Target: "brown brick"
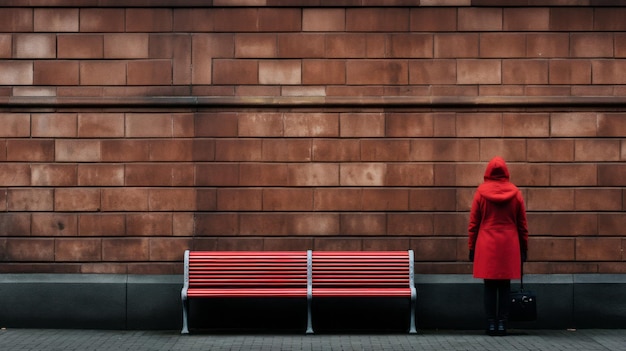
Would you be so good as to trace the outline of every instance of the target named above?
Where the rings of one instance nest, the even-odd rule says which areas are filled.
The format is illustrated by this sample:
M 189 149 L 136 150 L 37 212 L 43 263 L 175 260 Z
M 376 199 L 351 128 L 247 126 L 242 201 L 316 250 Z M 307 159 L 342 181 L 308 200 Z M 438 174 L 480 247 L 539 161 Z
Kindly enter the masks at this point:
M 4 61 L 0 63 L 0 83 L 3 85 L 33 85 L 33 63 L 28 61 Z
M 31 185 L 31 169 L 29 164 L 6 163 L 2 163 L 0 166 L 0 181 L 3 186 L 27 186 Z
M 50 140 L 34 139 L 9 139 L 6 143 L 6 160 L 11 161 L 54 161 L 54 141 Z
M 626 182 L 624 181 L 626 174 L 626 167 L 621 164 L 597 164 L 598 178 L 598 186 L 623 186 Z
M 571 238 L 562 238 L 540 237 L 532 237 L 529 246 L 528 257 L 529 261 L 575 261 L 575 239 Z
M 385 116 L 381 113 L 343 113 L 339 115 L 340 137 L 380 137 L 385 135 Z
M 464 33 L 453 33 L 449 34 L 434 34 L 434 58 L 469 58 L 478 57 L 479 53 L 479 35 L 471 33 L 466 34 Z
M 501 8 L 458 8 L 458 31 L 498 31 L 502 30 L 503 15 Z
M 390 34 L 387 38 L 387 56 L 394 58 L 433 58 L 433 36 L 430 34 L 417 34 L 413 33 L 411 34 Z
M 262 159 L 266 161 L 304 162 L 310 161 L 312 156 L 312 150 L 311 141 L 306 139 L 266 139 L 262 141 Z
M 362 190 L 362 211 L 405 211 L 409 209 L 409 193 L 408 189 L 380 188 L 366 188 Z
M 345 186 L 381 186 L 385 184 L 386 165 L 381 163 L 345 163 L 340 165 L 340 185 Z
M 418 7 L 416 8 L 411 8 L 410 13 L 410 30 L 413 32 L 432 32 L 455 31 L 457 28 L 457 12 L 455 8 L 432 7 Z
M 502 114 L 498 113 L 466 113 L 468 114 L 457 115 L 456 125 L 457 131 L 457 136 L 462 137 L 486 137 L 490 136 L 495 137 L 502 135 Z
M 235 113 L 229 113 L 225 112 L 223 113 L 200 113 L 194 114 L 195 136 L 200 137 L 220 137 L 237 136 L 238 126 L 238 115 Z
M 413 113 L 409 114 L 405 113 L 390 113 L 386 115 L 386 135 L 390 137 L 429 137 L 433 136 L 434 123 L 434 119 L 438 118 L 438 114 L 422 113 Z
M 495 156 L 500 156 L 509 161 L 526 161 L 527 157 L 526 150 L 526 145 L 527 141 L 523 139 L 482 139 L 480 142 L 480 160 L 485 161 L 489 161 Z
M 341 233 L 348 236 L 353 235 L 381 235 L 385 234 L 386 226 L 386 214 L 370 213 L 347 213 L 340 215 L 341 225 Z
M 571 36 L 571 57 L 604 57 L 613 58 L 613 34 L 609 33 L 573 33 Z
M 183 238 L 150 238 L 150 261 L 174 261 L 178 262 L 182 261 L 185 251 L 191 247 L 191 239 Z
M 583 60 L 558 60 L 556 61 L 552 60 L 549 65 L 549 80 L 550 84 L 591 84 L 592 77 L 591 70 L 591 65 L 589 61 Z
M 387 161 L 391 162 L 396 161 L 405 161 L 409 160 L 410 146 L 409 140 L 391 140 L 386 139 L 382 140 L 361 140 L 361 159 L 364 161 Z
M 408 250 L 410 246 L 410 242 L 409 239 L 373 239 L 367 238 L 362 240 L 362 246 L 364 251 L 401 251 Z
M 321 34 L 301 33 L 292 33 L 288 34 L 278 34 L 277 39 L 278 45 L 277 56 L 282 59 L 287 58 L 323 58 L 325 54 L 325 35 Z
M 81 85 L 126 85 L 126 64 L 122 62 L 106 61 L 82 61 L 80 64 L 80 81 Z
M 125 11 L 125 16 L 126 32 L 171 32 L 173 25 L 173 10 L 165 8 L 149 8 L 145 9 L 139 8 L 127 8 Z
M 302 8 L 302 31 L 309 32 L 323 32 L 344 31 L 346 26 L 346 10 L 342 8 Z
M 55 240 L 55 261 L 60 262 L 69 261 L 67 262 L 90 261 L 100 261 L 102 254 L 102 240 L 94 238 L 92 239 L 59 239 Z
M 82 188 L 58 188 L 54 190 L 54 207 L 55 211 L 62 211 L 66 212 L 77 211 L 96 211 L 100 210 L 100 189 Z
M 8 202 L 5 206 L 5 213 L 4 213 L 0 214 L 0 237 L 17 236 L 30 236 L 31 232 L 31 214 L 27 213 L 6 213 L 6 211 L 8 208 Z M 3 195 L 5 202 L 8 201 L 8 193 L 6 190 Z
M 514 33 L 485 33 L 480 35 L 479 49 L 480 51 L 480 57 L 493 58 L 507 58 L 524 57 L 526 50 L 526 37 L 524 34 Z
M 192 211 L 196 210 L 196 191 L 192 189 L 151 189 L 149 192 L 149 199 L 148 199 L 150 211 Z
M 416 238 L 411 240 L 411 247 L 414 251 L 416 261 L 455 261 L 457 258 L 457 240 L 453 238 Z
M 382 168 L 383 171 L 386 168 L 385 186 L 429 186 L 434 184 L 434 173 L 432 164 L 416 164 L 394 163 L 391 163 Z M 366 173 L 365 176 L 369 178 L 370 175 Z
M 270 236 L 279 236 L 294 235 L 293 231 L 288 228 L 293 219 L 290 215 L 283 213 L 245 213 L 241 214 L 240 225 L 240 230 L 238 234 L 247 235 Z
M 360 141 L 355 139 L 314 139 L 312 147 L 313 153 L 313 161 L 356 161 L 360 160 Z
M 346 80 L 346 74 L 345 61 L 341 60 L 302 60 L 302 84 L 306 85 L 311 84 L 345 84 Z
M 216 212 L 214 213 L 197 213 L 195 216 L 195 221 L 196 225 L 195 234 L 197 236 L 216 236 L 233 235 L 239 233 L 239 214 L 235 213 L 222 213 Z
M 408 84 L 408 65 L 406 61 L 384 60 L 357 60 L 347 62 L 346 67 L 347 84 L 365 85 L 370 84 L 391 85 Z
M 606 140 L 584 139 L 584 140 L 575 140 L 575 160 L 580 162 L 589 161 L 620 161 L 620 142 L 616 140 Z
M 239 115 L 238 121 L 238 128 L 239 136 L 261 136 L 265 137 L 276 136 L 283 136 L 283 115 L 279 113 L 247 113 Z
M 622 211 L 618 213 L 614 213 L 598 214 L 598 234 L 602 236 L 623 236 L 626 232 L 626 217 Z
M 622 31 L 626 30 L 626 26 L 623 19 L 626 15 L 626 11 L 621 7 L 609 7 L 605 8 L 594 8 L 594 14 L 593 29 L 597 31 Z
M 208 81 L 205 80 L 199 81 L 195 78 L 196 74 L 194 69 L 194 83 L 197 84 L 207 83 L 220 84 L 259 84 L 259 63 L 255 60 L 233 60 L 215 59 L 213 65 L 213 79 Z M 267 74 L 272 70 L 266 66 Z M 263 84 L 270 84 L 269 81 Z M 282 77 L 286 79 L 290 77 Z
M 614 36 L 614 56 L 617 58 L 622 58 L 626 57 L 626 33 L 615 33 Z
M 305 250 L 312 249 L 313 245 L 313 239 L 309 238 L 265 238 L 263 245 L 264 250 L 273 251 L 301 251 Z
M 502 82 L 501 60 L 467 60 L 461 60 L 457 61 L 457 84 L 501 84 Z
M 339 164 L 319 163 L 297 163 L 297 164 L 288 164 L 288 183 L 292 186 L 334 186 L 339 185 Z
M 597 130 L 598 119 L 596 113 L 575 112 L 570 113 L 552 113 L 550 118 L 551 130 L 551 136 L 556 137 L 592 137 L 597 135 L 596 128 Z
M 612 189 L 575 189 L 575 210 L 580 211 L 622 211 L 622 201 L 623 199 L 622 190 Z
M 35 164 L 31 166 L 31 184 L 34 186 L 75 186 L 77 183 L 77 170 L 76 165 L 52 164 Z
M 623 122 L 626 114 L 622 113 L 599 113 L 598 116 L 598 136 L 609 137 L 621 137 L 626 136 L 626 127 Z
M 104 188 L 102 191 L 102 200 L 101 211 L 146 211 L 149 209 L 148 200 L 149 192 L 147 189 L 137 188 L 126 187 L 122 188 Z
M 263 209 L 266 211 L 311 211 L 313 208 L 313 192 L 311 189 L 299 188 L 285 188 L 281 189 L 263 189 Z
M 127 114 L 125 121 L 126 137 L 171 137 L 173 133 L 172 126 L 172 115 L 164 113 L 144 114 L 136 114 Z
M 274 60 L 261 60 L 258 64 L 258 84 L 281 85 L 294 85 L 301 84 L 302 74 L 302 65 L 300 60 L 282 60 L 278 61 Z M 246 83 L 238 83 L 242 85 Z
M 173 213 L 172 218 L 173 223 L 172 226 L 173 228 L 171 233 L 175 236 L 185 236 L 189 237 L 194 235 L 194 217 L 193 212 L 184 213 L 179 212 Z
M 55 245 L 53 239 L 36 239 L 16 238 L 7 240 L 4 257 L 7 262 L 49 262 L 54 261 L 55 253 L 54 249 Z
M 325 43 L 326 49 L 325 56 L 328 58 L 343 58 L 366 57 L 367 47 L 366 35 L 347 33 L 345 34 L 327 34 Z
M 284 136 L 289 137 L 335 137 L 339 135 L 339 118 L 338 114 L 332 113 L 284 113 Z
M 198 211 L 215 211 L 217 208 L 217 189 L 211 188 L 202 188 L 196 190 L 196 206 Z
M 32 216 L 32 221 L 31 236 L 77 236 L 77 216 L 72 214 L 52 213 L 34 213 Z
M 120 137 L 124 137 L 124 115 L 121 113 L 80 113 L 78 116 L 78 137 L 99 137 L 103 138 Z
M 101 140 L 101 160 L 110 162 L 115 161 L 146 161 L 150 159 L 150 141 L 146 140 Z
M 79 214 L 78 219 L 78 236 L 101 236 L 105 237 L 112 236 L 121 236 L 125 234 L 125 216 L 120 214 L 105 214 L 100 213 L 96 214 Z
M 409 84 L 452 84 L 456 83 L 456 61 L 452 60 L 441 60 L 429 61 L 425 60 L 415 61 L 412 60 L 409 64 Z
M 220 83 L 221 80 L 228 83 L 230 78 L 238 84 L 255 84 L 257 81 L 257 65 L 256 61 L 240 61 L 220 60 L 214 58 L 230 58 L 234 57 L 234 36 L 230 34 L 197 34 L 192 36 L 192 84 L 203 84 Z M 215 76 L 213 73 L 213 67 L 215 70 Z M 235 75 L 232 78 L 228 75 Z
M 334 238 L 314 238 L 314 250 L 327 251 L 348 251 L 352 250 L 359 251 L 363 249 L 362 243 L 362 239 Z
M 104 39 L 103 35 L 97 34 L 66 34 L 66 35 L 57 35 L 57 57 L 63 59 L 70 59 L 89 58 L 96 59 L 104 57 Z
M 13 55 L 14 58 L 32 58 L 45 59 L 56 58 L 56 36 L 49 34 L 14 34 L 13 39 L 13 44 L 14 48 Z
M 126 216 L 126 235 L 138 235 L 153 236 L 172 235 L 172 216 L 168 213 L 139 213 L 137 214 L 130 214 Z
M 479 156 L 479 147 L 478 140 L 460 139 L 413 139 L 411 142 L 410 161 L 477 161 Z
M 593 21 L 594 23 L 593 13 L 594 9 L 581 7 L 578 8 L 574 7 L 569 8 L 567 7 L 554 7 L 550 9 L 550 30 L 555 31 L 591 31 L 593 28 Z
M 77 115 L 74 113 L 58 113 L 50 114 L 44 113 L 46 114 L 32 114 L 32 135 L 35 137 L 77 137 Z
M 264 32 L 291 32 L 300 31 L 302 27 L 302 10 L 298 8 L 264 8 L 262 7 L 258 9 L 258 30 Z M 236 20 L 229 19 L 230 22 L 236 22 Z M 218 24 L 216 24 L 216 29 L 219 30 Z M 275 20 L 279 18 L 281 20 Z
M 547 31 L 549 28 L 549 23 L 550 17 L 549 8 L 503 8 L 503 31 Z
M 431 214 L 419 213 L 405 213 L 389 213 L 387 216 L 387 234 L 390 235 L 412 236 L 419 235 L 433 235 L 433 219 Z M 412 198 L 410 202 L 414 202 Z
M 258 139 L 228 139 L 224 140 L 215 140 L 215 160 L 220 161 L 258 161 L 262 160 L 262 140 Z
M 126 183 L 124 184 L 131 186 L 162 186 L 191 185 L 193 182 L 193 165 L 182 166 L 173 164 L 150 164 L 140 165 L 127 165 L 125 171 Z
M 454 236 L 461 235 L 465 237 L 467 231 L 467 227 L 469 222 L 469 213 L 457 213 L 455 214 L 444 213 L 440 214 L 434 214 L 432 221 L 432 234 L 440 236 Z
M 570 211 L 574 210 L 575 204 L 575 200 L 574 191 L 570 189 L 531 188 L 527 190 L 526 206 L 529 211 Z
M 33 20 L 34 16 L 33 14 L 35 9 L 26 7 L 21 7 L 17 8 L 4 8 L 0 13 L 0 32 L 29 32 L 33 31 L 34 27 Z
M 576 261 L 622 261 L 622 238 L 576 238 Z
M 528 227 L 533 236 L 549 235 L 550 236 L 562 236 L 566 237 L 586 235 L 597 235 L 597 230 L 598 220 L 596 214 L 576 213 L 552 213 L 548 212 L 540 213 L 531 213 L 528 213 Z M 532 250 L 532 237 L 529 245 Z
M 98 33 L 115 32 L 124 32 L 125 26 L 124 24 L 125 20 L 125 9 L 121 8 L 80 8 L 80 32 L 94 32 Z
M 127 85 L 171 85 L 173 80 L 172 73 L 172 65 L 170 60 L 138 60 L 129 62 L 127 68 Z
M 511 181 L 518 186 L 546 186 L 551 184 L 551 178 L 555 175 L 551 174 L 552 169 L 548 165 L 542 164 L 514 163 L 510 163 L 509 167 L 511 174 Z
M 401 8 L 346 8 L 346 31 L 365 32 L 405 32 L 409 30 L 409 11 Z
M 264 164 L 240 164 L 240 184 L 248 186 L 283 186 L 288 184 L 288 169 L 286 164 L 277 164 L 268 163 Z
M 58 162 L 93 162 L 101 160 L 101 150 L 100 141 L 96 140 L 55 140 L 55 160 Z
M 540 60 L 504 60 L 502 63 L 502 84 L 548 84 L 548 61 Z
M 214 30 L 214 9 L 206 8 L 175 8 L 173 11 L 173 30 L 183 32 L 209 32 Z
M 63 8 L 36 8 L 34 11 L 34 32 L 77 32 L 79 28 L 79 10 L 70 8 L 65 9 Z
M 236 35 L 234 44 L 235 46 L 235 58 L 273 58 L 277 57 L 278 49 L 278 44 L 276 34 L 241 33 Z
M 564 58 L 569 57 L 569 35 L 565 33 L 532 33 L 527 35 L 527 56 L 532 57 L 553 58 L 560 57 Z
M 555 164 L 550 166 L 550 184 L 554 186 L 592 186 L 601 185 L 601 172 L 595 164 Z
M 512 137 L 548 137 L 550 134 L 550 116 L 546 113 L 503 113 L 503 136 Z
M 198 165 L 196 167 L 196 186 L 235 186 L 240 184 L 239 177 L 240 172 L 238 164 L 220 163 L 212 163 L 214 164 Z
M 593 84 L 626 84 L 626 74 L 624 71 L 626 68 L 626 62 L 622 61 L 608 60 L 595 60 L 591 62 L 593 73 Z
M 149 239 L 113 238 L 106 238 L 102 240 L 102 261 L 149 261 L 150 257 L 149 246 Z
M 574 151 L 574 140 L 552 139 L 529 139 L 527 142 L 527 151 L 528 161 L 533 162 L 570 162 L 574 161 L 575 152 Z
M 409 211 L 456 211 L 456 192 L 454 189 L 434 188 L 427 188 L 425 189 L 411 189 L 409 193 Z
M 314 211 L 358 211 L 362 209 L 362 190 L 358 188 L 317 188 L 314 192 Z
M 179 139 L 173 139 L 169 140 L 154 140 L 150 142 L 150 160 L 155 161 L 176 161 L 180 162 L 185 161 L 191 161 L 193 158 L 193 140 Z
M 12 57 L 12 35 L 10 34 L 0 34 L 0 58 L 7 58 L 7 59 Z
M 217 210 L 222 211 L 258 211 L 262 210 L 262 189 L 236 188 L 221 188 L 217 190 Z
M 78 85 L 79 81 L 79 66 L 77 62 L 67 61 L 36 61 L 34 64 L 33 83 L 37 85 Z

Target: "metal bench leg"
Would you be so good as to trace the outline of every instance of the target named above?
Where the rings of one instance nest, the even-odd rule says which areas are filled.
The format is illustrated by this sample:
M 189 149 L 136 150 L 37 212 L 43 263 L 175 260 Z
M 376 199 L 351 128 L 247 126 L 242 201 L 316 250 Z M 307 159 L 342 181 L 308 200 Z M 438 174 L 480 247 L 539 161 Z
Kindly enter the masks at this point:
M 185 298 L 182 303 L 183 307 L 183 324 L 181 334 L 189 334 L 188 325 L 188 302 Z
M 314 334 L 314 333 L 312 325 L 312 316 L 311 299 L 309 298 L 307 298 L 307 325 L 306 334 Z
M 314 334 L 312 323 L 312 250 L 307 250 L 307 327 L 306 334 Z
M 415 334 L 417 333 L 416 328 L 416 320 L 415 316 L 416 312 L 416 307 L 417 293 L 415 288 L 413 288 L 412 290 L 411 288 L 410 315 L 410 323 L 409 334 Z

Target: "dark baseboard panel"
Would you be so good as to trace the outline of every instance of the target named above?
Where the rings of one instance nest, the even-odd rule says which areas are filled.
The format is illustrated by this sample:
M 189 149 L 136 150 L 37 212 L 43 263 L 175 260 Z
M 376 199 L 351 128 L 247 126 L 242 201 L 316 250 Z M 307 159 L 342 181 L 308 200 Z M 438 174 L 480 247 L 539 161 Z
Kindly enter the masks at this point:
M 2 274 L 0 278 L 0 327 L 13 328 L 44 328 L 176 330 L 182 326 L 180 291 L 184 277 L 176 275 L 37 274 Z M 525 275 L 525 288 L 536 292 L 538 299 L 538 320 L 534 322 L 515 323 L 513 328 L 544 329 L 585 328 L 626 328 L 626 275 L 614 274 L 558 275 Z M 415 280 L 418 291 L 417 329 L 482 329 L 484 322 L 482 300 L 482 281 L 467 275 L 418 275 Z M 512 288 L 517 290 L 520 281 L 513 281 Z M 280 309 L 281 304 L 273 300 L 273 305 Z

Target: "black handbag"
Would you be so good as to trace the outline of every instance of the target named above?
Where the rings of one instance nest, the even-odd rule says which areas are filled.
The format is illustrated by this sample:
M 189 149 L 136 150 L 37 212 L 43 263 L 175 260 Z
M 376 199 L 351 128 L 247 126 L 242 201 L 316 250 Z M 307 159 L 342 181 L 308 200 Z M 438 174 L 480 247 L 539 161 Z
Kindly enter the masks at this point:
M 523 280 L 523 261 L 521 264 L 521 272 L 520 289 L 517 291 L 512 291 L 510 294 L 510 304 L 509 321 L 535 321 L 537 318 L 537 298 L 534 292 L 524 289 Z

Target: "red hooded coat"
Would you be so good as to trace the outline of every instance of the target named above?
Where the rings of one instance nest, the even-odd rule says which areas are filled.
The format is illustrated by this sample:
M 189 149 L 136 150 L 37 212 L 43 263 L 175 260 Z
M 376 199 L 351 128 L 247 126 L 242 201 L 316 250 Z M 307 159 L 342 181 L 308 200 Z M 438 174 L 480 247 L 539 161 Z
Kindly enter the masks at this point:
M 475 251 L 473 277 L 484 279 L 519 279 L 521 275 L 521 251 L 527 251 L 528 233 L 525 206 L 520 190 L 509 181 L 509 172 L 505 162 L 501 157 L 495 157 L 489 163 L 486 169 L 483 182 L 478 188 L 474 196 L 470 214 L 469 229 L 469 249 Z

